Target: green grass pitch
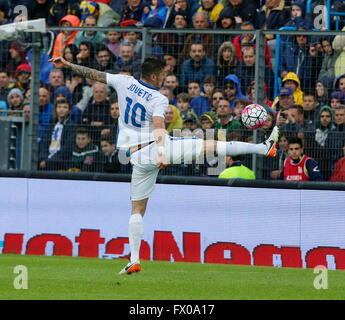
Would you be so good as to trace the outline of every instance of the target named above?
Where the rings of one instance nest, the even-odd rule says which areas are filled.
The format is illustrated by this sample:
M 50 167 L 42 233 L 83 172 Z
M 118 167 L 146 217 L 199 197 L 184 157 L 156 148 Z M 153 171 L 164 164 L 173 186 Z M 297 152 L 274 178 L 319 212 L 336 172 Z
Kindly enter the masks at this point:
M 107 259 L 67 257 L 1 254 L 0 259 L 0 300 L 157 300 L 255 300 L 300 300 L 304 299 L 311 300 L 328 300 L 345 299 L 345 270 L 331 270 L 327 271 L 328 281 L 328 289 L 314 289 L 314 280 L 319 274 L 314 274 L 313 269 L 282 268 L 192 263 L 177 263 L 154 261 L 142 261 L 142 273 L 130 275 L 117 275 L 128 261 L 120 259 L 111 260 Z M 18 265 L 26 266 L 28 277 L 28 289 L 15 289 L 14 285 L 16 277 L 24 274 L 13 272 Z

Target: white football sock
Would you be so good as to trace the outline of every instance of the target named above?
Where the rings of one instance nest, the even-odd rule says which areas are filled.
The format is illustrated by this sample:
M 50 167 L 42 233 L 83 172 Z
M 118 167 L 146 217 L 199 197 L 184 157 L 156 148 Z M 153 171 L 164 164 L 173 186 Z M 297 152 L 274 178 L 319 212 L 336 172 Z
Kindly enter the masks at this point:
M 137 213 L 133 214 L 132 214 L 129 220 L 129 242 L 131 255 L 130 260 L 131 264 L 132 263 L 139 261 L 139 255 L 141 242 L 143 234 L 143 219 L 141 214 Z
M 235 156 L 243 154 L 258 154 L 265 155 L 267 151 L 267 150 L 266 146 L 262 143 L 258 144 L 249 143 L 236 141 L 228 141 L 230 142 L 222 141 L 217 141 L 217 146 L 216 150 L 218 155 L 223 156 Z

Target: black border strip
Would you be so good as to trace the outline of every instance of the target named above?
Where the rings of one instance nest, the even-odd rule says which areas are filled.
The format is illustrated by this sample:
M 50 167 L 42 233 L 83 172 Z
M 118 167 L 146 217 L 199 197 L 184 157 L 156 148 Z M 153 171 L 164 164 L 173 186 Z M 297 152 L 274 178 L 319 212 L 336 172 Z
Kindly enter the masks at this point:
M 216 186 L 238 187 L 255 188 L 293 189 L 321 190 L 338 191 L 345 191 L 345 182 L 292 182 L 269 180 L 254 180 L 232 179 L 219 179 L 215 177 L 200 177 L 178 176 L 169 176 L 159 175 L 156 183 L 163 184 L 193 185 Z M 12 170 L 0 170 L 0 177 L 5 178 L 20 178 L 43 179 L 71 180 L 117 182 L 131 182 L 131 174 L 116 174 L 96 173 L 78 172 L 34 171 Z

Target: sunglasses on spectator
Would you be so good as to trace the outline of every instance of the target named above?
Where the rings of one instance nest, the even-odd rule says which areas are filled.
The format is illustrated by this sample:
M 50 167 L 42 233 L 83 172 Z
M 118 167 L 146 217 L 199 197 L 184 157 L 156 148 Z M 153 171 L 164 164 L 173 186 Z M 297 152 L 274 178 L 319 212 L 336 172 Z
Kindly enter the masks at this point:
M 222 97 L 214 97 L 211 99 L 216 100 L 220 100 L 224 98 Z

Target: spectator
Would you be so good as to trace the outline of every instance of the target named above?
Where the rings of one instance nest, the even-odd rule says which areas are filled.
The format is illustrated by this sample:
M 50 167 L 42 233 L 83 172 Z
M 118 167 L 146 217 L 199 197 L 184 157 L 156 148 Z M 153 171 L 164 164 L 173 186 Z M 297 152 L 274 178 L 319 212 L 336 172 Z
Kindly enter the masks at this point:
M 244 33 L 239 35 L 234 38 L 233 43 L 235 45 L 237 53 L 237 59 L 241 61 L 243 61 L 242 50 L 242 48 L 248 46 L 253 46 L 256 50 L 256 39 L 255 34 L 249 33 Z M 268 45 L 267 39 L 265 39 L 265 60 L 269 67 L 273 70 L 273 67 L 271 62 L 271 58 L 270 51 Z M 255 30 L 254 25 L 254 24 L 248 21 L 244 21 L 241 25 L 240 29 L 244 31 Z M 234 1 L 238 1 L 240 0 L 236 0 Z
M 345 36 L 341 34 L 342 35 L 336 35 L 332 43 L 332 46 L 335 51 L 339 54 L 337 59 L 336 60 L 335 64 L 335 68 L 334 73 L 336 78 L 344 73 L 345 57 Z M 341 30 L 345 32 L 345 27 Z
M 211 110 L 211 104 L 209 100 L 205 97 L 201 95 L 201 89 L 200 84 L 198 80 L 190 80 L 188 84 L 188 94 L 190 95 L 191 99 L 191 109 L 194 111 L 198 118 L 199 118 L 202 113 L 207 112 Z
M 7 111 L 6 115 L 9 116 L 14 116 L 18 117 L 22 115 L 18 112 L 8 112 L 11 111 L 20 111 L 22 110 L 24 98 L 22 93 L 20 89 L 16 88 L 14 88 L 10 90 L 7 97 Z
M 8 72 L 4 70 L 5 71 L 0 70 L 0 101 L 7 101 L 8 94 L 10 90 L 14 87 L 14 84 L 11 82 L 10 81 L 9 73 Z
M 219 174 L 218 178 L 225 179 L 237 179 L 254 180 L 256 179 L 255 174 L 252 170 L 243 165 L 240 160 L 242 158 L 239 156 L 227 156 L 226 158 L 226 162 L 227 168 Z
M 319 164 L 321 172 L 326 181 L 331 177 L 332 171 L 336 162 L 340 159 L 343 145 L 344 141 L 341 139 L 342 133 L 336 131 L 336 128 L 334 124 L 334 113 L 332 109 L 328 106 L 323 106 L 319 113 L 319 118 L 316 124 L 316 132 L 305 133 L 306 141 L 306 145 L 307 153 L 316 160 Z
M 236 23 L 235 16 L 233 9 L 231 7 L 225 6 L 221 11 L 218 19 L 216 25 L 215 24 L 216 29 L 222 29 L 225 31 L 235 30 L 239 30 L 241 24 Z M 222 43 L 227 41 L 231 41 L 232 42 L 235 36 L 235 34 L 223 34 L 225 35 L 216 36 L 215 39 L 215 43 L 217 46 L 218 49 Z
M 26 91 L 29 89 L 30 85 L 31 68 L 29 64 L 22 64 L 18 66 L 14 75 L 15 80 L 16 78 L 15 87 L 16 87 L 20 89 L 23 95 L 25 95 Z
M 319 104 L 314 93 L 311 91 L 307 91 L 304 93 L 303 100 L 303 115 L 304 123 L 303 127 L 306 127 L 310 129 L 308 130 L 315 130 L 315 128 L 319 119 L 319 113 L 321 108 L 321 104 Z
M 179 86 L 179 82 L 177 76 L 173 73 L 167 73 L 167 74 L 163 83 L 163 85 L 168 87 L 173 91 L 173 95 L 176 95 L 178 92 Z M 176 101 L 175 97 L 174 96 L 173 100 L 175 106 Z
M 211 112 L 212 110 L 215 114 L 218 106 L 220 101 L 221 100 L 225 98 L 225 94 L 223 90 L 218 88 L 217 88 L 213 91 L 212 95 L 211 104 Z
M 45 19 L 49 16 L 50 8 L 53 6 L 54 2 L 53 0 L 34 0 L 28 2 L 28 8 L 27 6 L 28 14 L 28 20 L 32 20 L 41 18 L 45 18 Z
M 190 52 L 190 58 L 183 63 L 181 71 L 180 82 L 181 86 L 187 86 L 189 79 L 196 79 L 200 81 L 202 86 L 205 77 L 210 75 L 213 76 L 215 75 L 215 66 L 214 62 L 210 59 L 206 57 L 206 52 L 203 43 L 195 43 L 191 45 Z
M 121 43 L 121 33 L 117 31 L 107 31 L 106 33 L 107 39 L 104 43 L 115 56 L 118 57 L 119 55 L 119 51 Z M 114 27 L 115 27 L 115 25 L 111 26 Z
M 285 6 L 285 0 L 266 0 L 264 5 L 260 9 L 258 14 L 256 23 L 258 28 L 264 30 L 278 30 L 285 25 L 288 20 L 290 16 L 290 12 Z M 266 34 L 266 39 L 270 40 L 274 39 L 274 35 L 270 34 Z
M 72 26 L 76 26 L 75 27 L 79 26 L 80 22 L 81 14 L 78 1 L 74 0 L 59 0 L 52 5 L 50 9 L 49 14 L 47 18 L 47 22 L 48 26 L 61 26 L 61 20 L 66 18 L 66 16 L 68 16 L 72 15 L 77 17 L 79 21 L 78 25 L 77 26 L 72 24 Z M 61 50 L 60 53 L 61 55 Z
M 288 153 L 288 140 L 289 136 L 287 132 L 284 132 L 280 130 L 279 135 L 277 154 L 276 156 L 277 160 L 274 170 L 272 170 L 270 175 L 271 179 L 279 179 L 279 176 L 280 177 L 284 167 L 284 163 L 285 159 L 289 156 Z
M 212 59 L 214 36 L 213 34 L 200 34 L 196 33 L 188 34 L 186 37 L 184 46 L 181 52 L 181 59 L 185 60 L 189 58 L 190 53 L 192 45 L 196 43 L 202 43 L 204 48 L 206 57 Z M 204 29 L 204 30 L 208 29 L 208 24 L 209 18 L 207 13 L 203 11 L 199 11 L 194 14 L 193 19 L 193 28 L 196 29 Z
M 77 62 L 77 54 L 79 53 L 79 49 L 72 43 L 70 44 L 68 44 L 63 50 L 62 57 L 67 61 L 71 63 L 76 64 Z M 71 69 L 64 68 L 63 70 L 62 68 L 63 75 L 66 80 L 66 82 L 67 84 L 67 81 L 71 81 L 71 77 L 72 71 Z
M 73 104 L 72 94 L 70 90 L 67 86 L 59 86 L 55 91 L 54 99 L 54 103 L 59 101 L 60 100 L 67 100 L 70 105 L 71 103 L 71 109 L 69 117 L 71 122 L 76 124 L 81 123 L 82 113 L 80 109 Z
M 229 101 L 224 99 L 220 101 L 217 110 L 217 116 L 218 120 L 215 125 L 216 130 L 217 128 L 218 134 L 218 140 L 221 140 L 226 141 L 226 137 L 229 133 L 233 132 L 240 127 L 240 122 L 233 120 L 232 111 L 232 109 Z M 222 130 L 226 130 L 225 136 Z
M 65 84 L 64 75 L 61 69 L 53 69 L 50 74 L 49 80 L 50 86 L 49 85 L 50 97 L 50 101 L 53 102 L 54 102 L 55 96 L 55 91 L 58 87 L 66 85 Z
M 162 33 L 157 35 L 158 38 L 157 41 L 161 47 L 164 53 L 173 55 L 177 57 L 182 50 L 184 45 L 186 34 L 181 32 L 179 33 Z M 175 14 L 173 24 L 170 28 L 180 29 L 184 29 L 188 27 L 188 17 L 186 11 L 181 10 Z
M 113 70 L 115 61 L 116 61 L 116 58 L 106 45 L 100 45 L 97 49 L 97 54 L 96 59 L 98 64 L 98 68 L 97 69 L 101 71 L 107 71 L 109 72 Z
M 67 163 L 67 167 L 68 171 L 87 172 L 98 172 L 102 171 L 102 163 L 100 158 L 100 154 L 98 146 L 93 142 L 90 134 L 86 127 L 79 127 L 77 131 L 76 136 L 75 143 L 72 151 L 69 155 L 69 160 Z
M 229 0 L 228 8 L 229 6 L 234 12 L 235 20 L 237 24 L 241 24 L 246 21 L 247 21 L 251 22 L 254 26 L 256 20 L 257 12 L 257 6 L 255 2 L 255 0 Z
M 39 91 L 39 113 L 38 136 L 39 146 L 46 133 L 49 123 L 52 119 L 53 115 L 54 107 L 53 103 L 50 102 L 50 98 L 48 90 L 45 88 L 40 88 Z
M 141 61 L 139 56 L 134 53 L 133 45 L 129 43 L 125 42 L 123 42 L 120 47 L 120 51 L 119 56 L 115 64 L 114 65 L 114 72 L 117 73 L 122 69 L 126 69 L 131 72 L 131 74 L 137 79 L 141 78 L 140 77 L 141 67 Z
M 81 24 L 84 24 L 85 18 L 91 15 L 95 17 L 97 22 L 97 27 L 108 27 L 113 24 L 118 25 L 120 21 L 120 15 L 115 11 L 107 4 L 100 1 L 95 2 L 87 1 L 81 1 L 80 5 L 81 15 L 82 13 L 81 20 Z
M 130 20 L 142 21 L 142 20 L 143 15 L 145 7 L 149 11 L 150 1 L 146 0 L 127 0 L 125 5 L 122 7 L 121 14 L 121 21 Z
M 334 111 L 334 119 L 336 127 L 336 130 L 340 132 L 344 132 L 345 130 L 344 126 L 345 124 L 345 105 L 340 105 L 336 107 Z
M 174 102 L 175 98 L 173 94 L 173 90 L 170 87 L 166 86 L 163 85 L 159 90 L 159 92 L 168 98 L 169 104 L 176 105 L 173 103 L 177 102 L 175 100 Z
M 244 127 L 244 125 L 242 121 L 242 113 L 244 109 L 247 105 L 248 102 L 244 99 L 240 98 L 237 98 L 234 103 L 233 116 L 234 120 L 235 120 L 241 123 L 241 127 Z
M 170 72 L 177 74 L 179 74 L 179 67 L 177 64 L 177 60 L 176 56 L 173 55 L 168 53 L 164 53 L 166 54 L 163 54 L 163 60 L 164 60 L 166 65 L 165 70 L 167 73 Z
M 112 123 L 110 115 L 110 103 L 107 97 L 108 96 L 107 87 L 104 83 L 100 83 L 96 82 L 93 86 L 93 98 L 88 104 L 82 115 L 82 122 L 87 125 L 91 126 L 90 131 L 93 141 L 99 143 L 100 133 L 104 126 L 108 126 Z
M 192 136 L 194 129 L 195 131 L 198 127 L 199 120 L 198 120 L 197 116 L 196 116 L 191 113 L 189 113 L 182 118 L 183 120 L 182 128 L 183 128 L 182 132 L 182 136 Z
M 291 8 L 290 6 L 291 12 L 290 17 L 284 25 L 284 27 L 294 27 L 297 29 L 300 27 L 305 27 L 306 25 L 308 29 L 311 29 L 312 23 L 310 17 L 306 16 L 306 7 L 304 1 L 298 0 L 291 2 Z M 293 40 L 293 36 L 290 36 L 285 35 L 281 36 L 281 41 L 285 41 L 292 42 Z
M 232 42 L 228 41 L 226 41 L 221 44 L 218 50 L 217 56 L 217 60 L 216 71 L 217 81 L 216 86 L 219 88 L 224 88 L 224 80 L 226 76 L 230 74 L 234 74 L 236 69 L 236 66 L 238 62 L 236 54 L 236 49 Z
M 216 84 L 216 80 L 214 76 L 207 76 L 204 81 L 203 88 L 203 92 L 200 94 L 207 98 L 211 103 L 212 95 L 212 94 L 215 88 Z
M 174 106 L 170 104 L 166 112 L 165 122 L 166 130 L 169 135 L 173 136 L 173 130 L 181 130 L 182 128 L 182 118 L 181 118 L 179 110 Z
M 71 124 L 70 116 L 72 105 L 65 99 L 55 103 L 52 119 L 47 126 L 47 134 L 43 137 L 39 154 L 39 170 L 64 170 L 67 160 L 66 156 L 71 153 L 72 147 L 75 140 L 75 126 Z
M 79 52 L 77 55 L 77 60 L 78 64 L 88 67 L 93 68 L 97 65 L 96 57 L 95 56 L 95 49 L 94 45 L 90 42 L 86 41 L 82 41 L 79 46 Z
M 335 90 L 345 92 L 345 74 L 343 74 L 339 76 L 334 79 L 334 88 Z
M 113 136 L 109 134 L 105 134 L 107 135 L 102 135 L 100 141 L 100 145 L 103 156 L 103 172 L 110 173 L 117 173 L 121 171 L 121 164 L 119 158 L 119 150 L 115 148 L 115 140 Z
M 6 70 L 13 79 L 15 72 L 20 65 L 25 64 L 27 63 L 26 56 L 26 51 L 19 45 L 17 41 L 12 41 L 9 46 L 9 49 L 8 49 L 10 56 L 9 55 L 9 60 L 6 61 Z
M 288 181 L 323 181 L 323 178 L 318 166 L 318 163 L 312 158 L 304 154 L 303 143 L 301 139 L 297 137 L 289 138 L 288 143 L 288 151 L 289 157 L 284 161 L 284 165 L 283 170 L 281 174 L 281 179 Z
M 331 39 L 326 38 L 322 38 L 321 41 L 322 47 L 325 54 L 323 59 L 321 68 L 318 77 L 318 81 L 322 81 L 327 87 L 331 87 L 335 78 L 335 64 L 340 52 L 334 51 L 332 47 L 332 43 Z
M 72 31 L 62 30 L 57 36 L 55 40 L 52 57 L 53 58 L 60 56 L 64 49 L 67 45 L 73 43 L 78 31 Z M 80 21 L 78 17 L 74 15 L 66 15 L 60 20 L 59 25 L 61 27 L 79 27 L 80 23 Z
M 101 131 L 101 136 L 105 134 L 107 135 L 110 134 L 115 140 L 117 133 L 118 126 L 119 108 L 117 98 L 116 96 L 116 99 L 110 98 L 110 124 L 107 126 L 102 126 L 103 128 Z
M 326 85 L 322 80 L 318 80 L 316 83 L 315 92 L 316 98 L 320 105 L 326 105 L 329 103 L 328 94 L 328 90 Z
M 248 87 L 246 96 L 248 100 L 248 102 L 247 104 L 255 103 L 255 81 L 256 80 L 252 81 Z M 275 114 L 275 111 L 272 109 L 273 103 L 274 102 L 267 98 L 267 92 L 268 92 L 266 83 L 264 81 L 264 95 L 263 106 L 267 109 L 265 110 L 269 110 Z
M 192 18 L 194 14 L 198 9 L 200 6 L 197 1 L 177 0 L 176 0 L 174 5 L 173 8 L 172 12 L 167 21 L 165 28 L 171 28 L 175 26 L 176 29 L 176 15 L 178 14 L 183 16 L 186 20 L 186 27 L 189 28 L 193 26 Z
M 142 47 L 143 43 L 142 40 L 139 39 L 140 35 L 138 32 L 130 31 L 126 31 L 128 32 L 123 32 L 123 41 L 126 42 L 130 43 L 134 46 L 133 47 L 135 54 L 140 55 L 141 55 Z M 123 24 L 127 21 L 124 21 L 121 23 L 121 27 L 135 27 L 135 25 L 130 23 L 127 24 Z M 132 20 L 128 21 L 131 22 L 131 21 Z
M 243 61 L 241 61 L 236 68 L 235 74 L 237 75 L 240 80 L 241 84 L 241 88 L 248 88 L 249 86 L 255 78 L 255 70 L 256 56 L 254 47 L 250 46 L 242 48 Z M 266 84 L 266 91 L 268 89 L 268 96 L 273 98 L 274 82 L 274 74 L 270 67 L 266 63 L 263 68 L 265 82 L 268 86 Z
M 107 37 L 103 32 L 99 31 L 79 31 L 75 37 L 73 43 L 78 47 L 79 47 L 81 43 L 86 41 L 91 43 L 95 46 L 99 44 L 103 44 L 107 39 Z M 84 22 L 83 27 L 88 27 L 93 28 L 97 27 L 97 22 L 96 18 L 92 15 L 86 17 Z
M 216 114 L 211 111 L 210 112 L 206 112 L 201 115 L 199 120 L 200 124 L 200 128 L 205 132 L 206 132 L 206 130 L 214 129 L 215 125 L 217 121 L 217 117 Z M 205 137 L 206 139 L 206 134 Z
M 336 91 L 331 94 L 331 107 L 334 111 L 337 106 L 345 104 L 345 93 L 341 91 Z
M 201 0 L 201 7 L 197 10 L 200 11 L 208 12 L 210 25 L 215 26 L 216 22 L 217 23 L 220 13 L 224 7 L 218 0 Z
M 279 72 L 282 79 L 286 76 L 288 72 L 293 72 L 297 75 L 301 82 L 302 90 L 308 90 L 313 89 L 313 85 L 315 84 L 317 78 L 318 72 L 314 67 L 316 57 L 310 54 L 310 44 L 307 35 L 296 35 L 293 44 L 289 45 L 285 47 L 281 54 L 281 59 L 280 63 Z
M 225 92 L 226 98 L 230 101 L 231 109 L 233 109 L 234 103 L 234 101 L 238 98 L 242 98 L 246 100 L 247 100 L 246 96 L 242 93 L 241 86 L 240 82 L 238 78 L 235 74 L 231 74 L 226 77 L 225 78 Z
M 188 93 L 183 92 L 179 94 L 178 94 L 176 98 L 177 103 L 177 107 L 180 113 L 181 118 L 184 119 L 190 115 L 191 113 L 194 117 L 194 118 L 198 120 L 198 116 L 196 114 L 193 109 L 190 108 L 190 103 L 191 99 Z
M 287 121 L 282 125 L 278 124 L 280 119 L 277 120 L 277 125 L 279 125 L 279 129 L 282 131 L 290 132 L 294 134 L 295 135 L 299 134 L 302 135 L 303 129 L 303 107 L 296 104 L 292 104 L 292 105 L 287 108 L 289 109 L 283 110 L 282 109 L 280 116 L 284 116 Z
M 274 104 L 273 103 L 272 109 L 275 111 L 285 110 L 294 103 L 295 103 L 294 99 L 293 92 L 290 87 L 283 87 L 281 88 L 280 88 L 279 92 Z
M 339 159 L 335 166 L 331 177 L 328 181 L 331 182 L 345 182 L 345 156 L 344 156 L 340 159 Z M 343 149 L 345 155 L 345 146 Z
M 296 103 L 303 106 L 303 92 L 301 89 L 301 83 L 299 77 L 293 72 L 288 72 L 283 79 L 281 85 L 284 87 L 290 87 L 293 93 L 295 103 Z M 275 100 L 273 104 L 275 104 Z

